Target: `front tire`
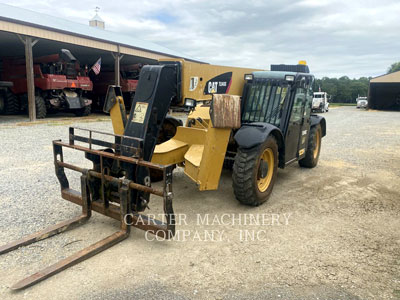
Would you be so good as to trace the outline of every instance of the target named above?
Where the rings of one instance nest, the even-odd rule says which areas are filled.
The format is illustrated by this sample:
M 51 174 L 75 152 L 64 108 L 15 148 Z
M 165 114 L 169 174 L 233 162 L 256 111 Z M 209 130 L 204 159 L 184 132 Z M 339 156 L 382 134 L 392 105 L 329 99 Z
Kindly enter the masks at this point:
M 88 116 L 91 112 L 91 105 L 87 105 L 82 108 L 74 110 L 74 112 L 77 117 Z
M 46 117 L 47 113 L 46 104 L 44 98 L 40 96 L 36 96 L 35 99 L 36 119 L 43 119 Z
M 11 92 L 9 91 L 8 90 L 5 96 L 4 106 L 4 110 L 5 114 L 10 115 L 14 115 L 19 113 L 20 111 L 20 103 L 18 97 Z
M 301 167 L 310 168 L 314 168 L 318 163 L 321 148 L 321 144 L 322 132 L 321 127 L 318 123 L 318 125 L 311 127 L 309 136 L 308 141 L 307 149 L 305 157 L 303 159 L 299 160 L 299 164 Z
M 243 204 L 253 206 L 257 206 L 267 201 L 271 194 L 276 179 L 278 163 L 278 146 L 275 138 L 270 135 L 264 143 L 259 146 L 249 149 L 238 149 L 233 167 L 233 172 L 232 176 L 234 193 L 237 200 Z

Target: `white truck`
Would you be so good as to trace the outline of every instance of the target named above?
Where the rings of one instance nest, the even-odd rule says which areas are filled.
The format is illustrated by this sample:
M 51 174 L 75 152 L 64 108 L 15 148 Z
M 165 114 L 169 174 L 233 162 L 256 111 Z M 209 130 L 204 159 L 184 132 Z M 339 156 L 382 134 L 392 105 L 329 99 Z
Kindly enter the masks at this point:
M 356 104 L 356 108 L 362 108 L 367 109 L 368 107 L 368 98 L 366 97 L 358 97 L 356 100 L 357 106 Z
M 312 107 L 312 111 L 315 112 L 319 112 L 324 113 L 329 111 L 329 101 L 328 94 L 325 92 L 314 92 L 313 94 Z

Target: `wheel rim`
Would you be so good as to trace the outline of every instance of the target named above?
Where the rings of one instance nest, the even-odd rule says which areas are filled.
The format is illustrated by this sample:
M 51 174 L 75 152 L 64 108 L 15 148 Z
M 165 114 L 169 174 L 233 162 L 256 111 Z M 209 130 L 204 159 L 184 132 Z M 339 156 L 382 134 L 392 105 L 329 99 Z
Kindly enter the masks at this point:
M 319 152 L 320 146 L 320 132 L 318 129 L 316 132 L 315 138 L 316 136 L 315 146 L 315 150 L 314 148 L 313 155 L 314 159 L 317 158 Z
M 268 188 L 272 180 L 272 176 L 274 171 L 274 155 L 272 149 L 268 148 L 266 149 L 265 149 L 260 158 L 260 159 L 257 182 L 258 188 L 260 192 L 265 192 Z M 260 169 L 262 165 L 263 162 L 267 163 L 268 167 L 268 170 L 266 176 L 262 177 L 260 173 Z

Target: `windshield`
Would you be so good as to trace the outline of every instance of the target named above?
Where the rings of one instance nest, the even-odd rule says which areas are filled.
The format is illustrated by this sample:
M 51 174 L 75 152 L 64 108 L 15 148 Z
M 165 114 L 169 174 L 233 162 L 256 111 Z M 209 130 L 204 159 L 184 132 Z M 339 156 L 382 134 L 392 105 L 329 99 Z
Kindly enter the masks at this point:
M 248 84 L 248 88 L 244 99 L 244 103 L 242 117 L 242 122 L 266 122 L 279 127 L 280 123 L 282 107 L 288 91 L 288 86 L 282 86 L 281 82 L 262 81 Z
M 323 98 L 323 95 L 321 94 L 314 94 L 314 98 Z

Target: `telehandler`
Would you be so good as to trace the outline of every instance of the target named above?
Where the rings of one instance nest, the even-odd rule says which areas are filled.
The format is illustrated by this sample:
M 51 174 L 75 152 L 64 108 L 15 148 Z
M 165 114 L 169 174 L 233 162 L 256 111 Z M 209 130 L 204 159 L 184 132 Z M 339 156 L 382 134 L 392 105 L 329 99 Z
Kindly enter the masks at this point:
M 142 69 L 130 113 L 126 113 L 120 87 L 110 86 L 103 109 L 111 115 L 114 134 L 76 128 L 69 128 L 69 142 L 53 141 L 54 160 L 56 175 L 60 183 L 62 198 L 82 206 L 82 216 L 68 220 L 4 246 L 0 248 L 0 254 L 49 237 L 89 220 L 92 210 L 120 221 L 122 229 L 112 235 L 30 276 L 15 284 L 11 289 L 20 289 L 34 284 L 108 248 L 129 236 L 130 226 L 134 226 L 164 238 L 172 238 L 175 233 L 175 217 L 172 204 L 172 171 L 177 166 L 184 168 L 184 173 L 197 184 L 200 191 L 217 189 L 223 165 L 233 165 L 232 174 L 234 195 L 241 203 L 256 206 L 266 201 L 271 194 L 276 177 L 278 167 L 283 168 L 297 160 L 302 167 L 312 168 L 317 165 L 321 147 L 321 139 L 326 133 L 326 123 L 324 118 L 311 114 L 312 90 L 313 78 L 304 62 L 297 65 L 273 65 L 269 71 L 216 66 L 189 62 L 182 59 L 171 61 L 160 61 L 159 65 L 146 65 Z M 90 170 L 66 162 L 63 153 L 64 148 L 82 151 L 94 165 Z M 149 205 L 150 195 L 162 197 L 165 216 L 163 220 L 151 219 L 142 213 Z M 183 108 L 190 110 L 185 127 L 165 116 L 169 111 Z M 76 191 L 70 188 L 64 169 L 76 171 L 81 175 L 81 192 Z M 168 138 L 158 139 L 166 120 L 171 124 L 178 124 Z M 163 180 L 160 189 L 151 186 L 152 172 L 161 173 Z

